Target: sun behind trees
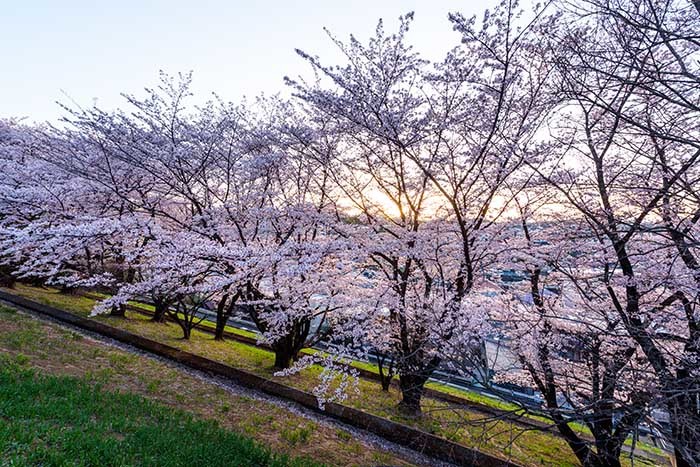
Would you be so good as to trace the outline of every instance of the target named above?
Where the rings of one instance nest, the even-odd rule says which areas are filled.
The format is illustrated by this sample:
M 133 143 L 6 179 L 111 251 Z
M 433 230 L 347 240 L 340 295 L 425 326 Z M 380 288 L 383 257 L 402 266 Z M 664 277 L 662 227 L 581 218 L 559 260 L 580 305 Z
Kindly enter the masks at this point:
M 650 423 L 673 445 L 679 466 L 700 465 L 700 41 L 700 12 L 690 1 L 557 1 L 528 12 L 506 0 L 476 21 L 455 13 L 449 16 L 458 44 L 437 64 L 422 59 L 409 45 L 411 13 L 401 17 L 398 32 L 387 35 L 381 22 L 369 41 L 332 39 L 345 61 L 332 66 L 308 51 L 297 52 L 314 70 L 316 79 L 286 78 L 294 98 L 260 98 L 244 106 L 215 101 L 199 107 L 189 106 L 191 75 L 161 76 L 160 86 L 141 97 L 128 96 L 125 110 L 70 109 L 62 127 L 29 127 L 7 120 L 0 127 L 0 279 L 5 286 L 17 279 L 41 281 L 68 289 L 96 289 L 111 293 L 93 312 L 120 314 L 128 300 L 149 300 L 181 326 L 185 340 L 209 310 L 215 320 L 218 340 L 231 317 L 249 319 L 276 353 L 275 365 L 284 375 L 316 362 L 327 366 L 318 389 L 319 400 L 342 399 L 347 379 L 345 362 L 372 356 L 382 364 L 385 390 L 395 373 L 402 393 L 401 412 L 419 417 L 424 386 L 434 372 L 444 368 L 476 380 L 487 390 L 500 380 L 531 387 L 543 396 L 543 409 L 584 466 L 619 465 L 623 445 L 642 422 Z M 486 351 L 485 338 L 497 336 L 505 344 L 516 365 L 498 369 Z M 327 354 L 301 358 L 300 350 L 323 342 Z M 593 439 L 578 435 L 571 424 L 586 424 Z M 652 415 L 660 411 L 668 414 L 668 424 L 660 424 Z M 508 270 L 520 279 L 501 280 Z

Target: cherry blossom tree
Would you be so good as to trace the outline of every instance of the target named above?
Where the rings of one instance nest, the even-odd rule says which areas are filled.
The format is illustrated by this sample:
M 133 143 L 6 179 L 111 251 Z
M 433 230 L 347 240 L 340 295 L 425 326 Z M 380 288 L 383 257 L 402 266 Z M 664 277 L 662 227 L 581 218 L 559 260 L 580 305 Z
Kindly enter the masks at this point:
M 429 212 L 438 210 L 428 178 L 412 161 L 409 153 L 427 147 L 425 134 L 428 127 L 421 101 L 416 95 L 426 63 L 413 52 L 404 40 L 412 18 L 411 14 L 401 18 L 399 33 L 386 35 L 380 22 L 372 39 L 365 46 L 353 37 L 347 45 L 330 36 L 348 59 L 348 65 L 341 67 L 325 67 L 304 52 L 298 52 L 336 87 L 326 88 L 301 81 L 287 80 L 303 101 L 327 121 L 327 129 L 338 139 L 333 152 L 331 175 L 341 197 L 355 217 L 349 235 L 362 244 L 367 260 L 364 269 L 372 276 L 363 304 L 371 313 L 362 320 L 367 327 L 366 342 L 381 352 L 380 358 L 394 359 L 403 396 L 399 408 L 409 414 L 418 414 L 424 384 L 441 362 L 437 350 L 439 343 L 449 341 L 449 331 L 437 323 L 451 321 L 449 308 L 444 305 L 449 285 L 442 275 L 448 270 L 450 259 L 444 250 L 445 245 L 432 236 L 442 223 L 429 221 Z
M 454 12 L 447 18 L 461 41 L 438 63 L 427 62 L 414 51 L 407 40 L 413 13 L 400 17 L 398 32 L 387 34 L 381 21 L 369 41 L 330 37 L 345 58 L 339 66 L 330 66 L 309 53 L 297 51 L 314 71 L 314 80 L 286 78 L 296 98 L 262 97 L 236 106 L 216 98 L 199 106 L 190 105 L 191 75 L 161 75 L 159 85 L 140 96 L 124 95 L 128 109 L 109 112 L 96 108 L 66 108 L 68 116 L 60 127 L 28 127 L 14 121 L 0 121 L 0 281 L 10 286 L 15 278 L 34 279 L 68 288 L 95 288 L 112 293 L 93 312 L 123 315 L 127 301 L 148 298 L 156 305 L 156 321 L 167 316 L 181 327 L 185 340 L 210 311 L 216 315 L 215 339 L 221 339 L 231 316 L 252 320 L 275 355 L 275 367 L 285 375 L 316 361 L 325 365 L 317 395 L 334 389 L 337 399 L 351 385 L 346 375 L 332 385 L 335 370 L 347 375 L 349 359 L 376 356 L 385 391 L 396 372 L 402 396 L 399 409 L 419 416 L 425 383 L 439 367 L 463 371 L 489 387 L 492 374 L 483 336 L 494 335 L 506 342 L 518 367 L 496 369 L 496 377 L 529 385 L 541 392 L 546 412 L 583 465 L 619 465 L 623 443 L 654 409 L 669 413 L 670 427 L 659 426 L 675 448 L 678 465 L 700 465 L 700 189 L 700 73 L 698 69 L 700 8 L 686 0 L 616 0 L 554 1 L 525 12 L 516 1 L 504 0 L 477 20 Z M 300 359 L 301 349 L 323 343 L 329 351 Z M 503 270 L 517 270 L 522 280 L 503 283 L 497 279 Z M 574 423 L 585 423 L 594 441 L 577 432 Z
M 325 286 L 337 278 L 332 259 L 343 247 L 337 245 L 332 227 L 334 210 L 316 177 L 326 169 L 318 160 L 302 156 L 308 136 L 303 122 L 294 116 L 294 110 L 278 99 L 257 99 L 254 113 L 245 104 L 238 107 L 211 103 L 190 114 L 184 100 L 189 96 L 190 76 L 181 76 L 179 81 L 163 75 L 158 89 L 147 91 L 147 99 L 125 96 L 136 111 L 130 114 L 120 111 L 108 114 L 96 109 L 72 111 L 70 122 L 74 128 L 61 134 L 75 145 L 69 155 L 59 158 L 65 170 L 103 187 L 128 208 L 133 218 L 152 219 L 153 226 L 142 245 L 151 257 L 160 258 L 156 263 L 141 263 L 137 276 L 143 283 L 121 282 L 126 287 L 112 303 L 124 303 L 124 297 L 138 293 L 151 295 L 164 312 L 169 304 L 185 304 L 173 287 L 178 283 L 188 288 L 206 287 L 195 294 L 216 301 L 216 338 L 222 338 L 227 319 L 238 311 L 251 318 L 277 353 L 277 366 L 286 368 L 302 347 L 310 345 L 325 333 L 311 331 L 311 323 L 320 318 L 316 331 L 326 328 L 325 316 L 335 305 L 310 305 L 320 297 L 338 295 Z M 192 272 L 180 277 L 170 265 L 184 262 L 170 242 L 176 237 L 181 248 L 188 248 L 183 239 L 206 248 L 191 259 L 205 279 Z M 172 282 L 157 285 L 153 283 L 154 270 L 170 271 Z M 166 249 L 163 256 L 151 252 L 155 244 Z M 161 240 L 155 232 L 166 235 Z
M 697 322 L 698 287 L 693 244 L 695 220 L 692 202 L 686 202 L 687 187 L 696 179 L 700 154 L 697 137 L 698 70 L 692 58 L 699 51 L 696 36 L 698 13 L 689 2 L 599 2 L 593 1 L 571 6 L 570 35 L 563 37 L 558 63 L 559 87 L 570 103 L 560 114 L 555 138 L 562 143 L 564 158 L 552 160 L 548 170 L 539 172 L 566 200 L 565 205 L 579 213 L 601 244 L 600 254 L 610 259 L 594 268 L 603 280 L 600 292 L 605 293 L 626 333 L 635 342 L 653 370 L 659 390 L 659 399 L 670 415 L 670 430 L 666 435 L 674 444 L 679 465 L 696 465 L 699 460 L 697 394 L 698 329 Z
M 623 445 L 641 421 L 648 417 L 651 403 L 657 394 L 657 385 L 651 368 L 636 342 L 630 336 L 616 313 L 614 303 L 605 291 L 608 286 L 618 288 L 619 284 L 612 285 L 605 271 L 613 260 L 594 230 L 590 229 L 584 219 L 550 213 L 548 219 L 536 223 L 537 217 L 532 215 L 533 203 L 529 200 L 522 210 L 520 222 L 514 222 L 510 234 L 504 237 L 503 268 L 513 268 L 521 274 L 522 279 L 496 285 L 484 302 L 489 304 L 489 322 L 498 323 L 495 330 L 503 338 L 507 339 L 509 349 L 516 357 L 520 368 L 507 367 L 496 377 L 536 388 L 543 396 L 545 410 L 582 464 L 594 466 L 619 465 Z M 574 423 L 584 423 L 593 435 L 593 442 L 579 432 Z
M 2 247 L 0 257 L 0 283 L 4 286 L 12 286 L 15 281 L 15 270 L 21 261 L 21 257 L 11 251 L 15 230 L 22 227 L 41 215 L 40 203 L 37 192 L 31 188 L 27 182 L 28 171 L 26 167 L 31 162 L 31 136 L 30 129 L 22 126 L 16 121 L 0 121 L 0 168 L 4 175 L 0 181 L 0 243 Z M 37 170 L 36 173 L 43 173 L 43 170 Z
M 276 99 L 258 99 L 257 108 L 261 110 L 252 125 L 251 144 L 266 155 L 256 168 L 266 185 L 265 197 L 252 212 L 256 221 L 254 229 L 249 229 L 245 236 L 247 261 L 241 266 L 247 277 L 240 290 L 243 309 L 275 351 L 277 368 L 286 369 L 298 356 L 299 351 L 329 337 L 339 312 L 344 306 L 343 293 L 355 265 L 354 246 L 342 232 L 343 221 L 338 217 L 338 208 L 329 195 L 330 180 L 325 133 L 290 104 Z
M 146 99 L 125 96 L 133 112 L 118 111 L 108 114 L 98 109 L 68 109 L 70 129 L 63 132 L 64 137 L 79 144 L 82 150 L 73 152 L 69 157 L 59 158 L 66 170 L 104 187 L 137 216 L 151 218 L 167 232 L 189 232 L 199 237 L 201 242 L 235 250 L 238 245 L 233 223 L 228 221 L 232 213 L 237 213 L 236 204 L 251 201 L 244 198 L 259 188 L 254 182 L 248 183 L 246 165 L 251 158 L 250 153 L 242 150 L 242 117 L 236 107 L 217 101 L 193 110 L 187 105 L 191 78 L 188 74 L 175 79 L 162 73 L 159 87 L 146 90 Z M 229 293 L 229 282 L 217 295 L 217 338 L 223 338 L 224 327 L 234 308 L 237 295 Z M 218 256 L 219 265 L 233 275 L 235 264 L 224 264 L 229 255 Z M 163 312 L 171 300 L 157 295 L 153 297 Z M 248 187 L 252 192 L 243 192 Z M 194 243 L 196 237 L 189 237 Z
M 190 232 L 171 232 L 157 231 L 150 242 L 140 249 L 136 266 L 138 273 L 135 281 L 122 284 L 116 294 L 101 302 L 93 309 L 93 314 L 98 314 L 115 308 L 122 307 L 130 300 L 146 297 L 155 297 L 161 305 L 166 304 L 162 312 L 180 326 L 183 333 L 183 339 L 189 339 L 193 330 L 206 318 L 205 309 L 235 277 L 229 276 L 218 259 L 228 253 L 215 242 L 203 242 L 201 238 Z
M 107 194 L 98 187 L 82 182 L 74 175 L 47 161 L 44 157 L 53 147 L 63 144 L 62 140 L 45 135 L 44 131 L 23 129 L 21 151 L 5 153 L 4 166 L 6 176 L 3 186 L 3 249 L 5 262 L 13 266 L 13 274 L 19 277 L 46 280 L 67 289 L 78 285 L 87 280 L 93 285 L 112 276 L 119 268 L 119 241 L 130 228 L 120 224 L 119 216 L 114 216 L 114 204 Z
M 374 37 L 365 45 L 352 36 L 348 44 L 330 36 L 347 59 L 346 66 L 324 66 L 319 59 L 299 50 L 320 77 L 316 82 L 287 79 L 299 97 L 312 108 L 326 116 L 342 139 L 335 174 L 342 174 L 336 181 L 344 196 L 361 215 L 360 222 L 370 226 L 378 239 L 368 256 L 391 286 L 393 303 L 383 303 L 377 310 L 389 309 L 391 319 L 378 318 L 367 322 L 393 324 L 395 329 L 387 333 L 384 341 L 395 343 L 389 360 L 395 357 L 404 399 L 401 405 L 416 413 L 424 383 L 441 362 L 435 349 L 448 347 L 457 334 L 472 332 L 462 304 L 471 293 L 487 263 L 493 259 L 489 239 L 509 201 L 499 193 L 509 178 L 519 167 L 552 101 L 543 90 L 549 69 L 543 57 L 545 47 L 537 42 L 537 34 L 554 23 L 541 21 L 539 10 L 531 21 L 518 28 L 519 12 L 516 3 L 506 2 L 484 17 L 483 27 L 477 31 L 471 21 L 457 14 L 449 16 L 456 30 L 461 33 L 463 45 L 449 52 L 444 62 L 432 67 L 412 50 L 405 40 L 413 14 L 401 18 L 399 32 L 387 36 L 380 21 Z M 452 323 L 451 330 L 440 323 Z

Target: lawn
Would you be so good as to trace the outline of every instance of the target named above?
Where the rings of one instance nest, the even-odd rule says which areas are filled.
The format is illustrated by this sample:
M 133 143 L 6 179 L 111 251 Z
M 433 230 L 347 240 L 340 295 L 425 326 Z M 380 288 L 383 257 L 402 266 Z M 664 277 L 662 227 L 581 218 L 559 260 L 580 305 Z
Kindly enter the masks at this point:
M 4 465 L 81 466 L 128 466 L 132 465 L 185 466 L 233 465 L 238 466 L 305 466 L 322 465 L 306 459 L 296 459 L 274 453 L 249 438 L 221 428 L 216 422 L 196 419 L 188 413 L 158 404 L 137 395 L 108 391 L 83 379 L 63 376 L 42 376 L 6 358 L 0 364 L 0 443 L 0 454 Z
M 0 367 L 10 366 L 38 374 L 72 378 L 100 391 L 116 392 L 146 399 L 179 415 L 184 411 L 197 420 L 208 420 L 230 433 L 237 433 L 278 454 L 276 458 L 309 459 L 328 465 L 349 466 L 387 465 L 403 466 L 412 464 L 401 457 L 355 437 L 344 429 L 311 420 L 297 413 L 266 401 L 231 392 L 162 362 L 124 351 L 91 339 L 52 323 L 41 321 L 7 307 L 0 306 Z M 75 465 L 72 461 L 67 463 L 53 462 L 36 462 L 31 459 L 13 458 L 4 446 L 0 451 L 0 465 Z M 0 414 L 0 426 L 4 431 L 8 417 L 1 409 Z M 21 446 L 21 440 L 14 439 L 9 441 L 12 450 Z M 212 458 L 208 465 L 239 465 L 222 462 Z M 62 426 L 56 423 L 57 430 L 68 432 L 74 425 Z M 146 461 L 144 465 L 172 465 L 168 462 L 161 463 Z M 36 443 L 44 443 L 47 438 L 36 438 Z M 136 461 L 130 463 L 125 461 L 123 465 L 144 464 Z M 4 394 L 0 394 L 0 402 L 9 399 Z M 123 433 L 116 436 L 117 441 L 125 439 Z M 17 437 L 23 430 L 11 430 Z M 33 429 L 27 422 L 23 429 Z M 48 438 L 50 447 L 55 439 Z M 100 463 L 87 462 L 91 465 L 104 465 Z
M 388 392 L 379 391 L 379 383 L 366 380 L 359 380 L 359 394 L 351 393 L 345 404 L 400 422 L 413 425 L 427 431 L 498 456 L 506 456 L 524 465 L 579 465 L 564 440 L 551 434 L 534 431 L 525 431 L 512 423 L 499 420 L 484 420 L 482 415 L 463 409 L 457 409 L 442 401 L 426 398 L 423 404 L 425 416 L 418 420 L 405 418 L 395 409 L 401 396 L 394 387 Z M 230 340 L 223 342 L 212 340 L 211 334 L 195 331 L 189 341 L 182 340 L 179 328 L 173 324 L 155 324 L 139 313 L 128 313 L 128 319 L 111 318 L 106 316 L 96 318 L 109 324 L 152 339 L 267 377 L 275 378 L 272 371 L 273 355 L 269 351 L 253 346 Z M 84 315 L 88 314 L 94 304 L 93 300 L 79 296 L 62 295 L 51 289 L 43 289 L 19 285 L 15 292 L 34 300 Z M 310 392 L 318 382 L 319 368 L 310 368 L 302 373 L 278 379 L 287 384 Z M 636 456 L 634 465 L 650 465 L 646 459 Z

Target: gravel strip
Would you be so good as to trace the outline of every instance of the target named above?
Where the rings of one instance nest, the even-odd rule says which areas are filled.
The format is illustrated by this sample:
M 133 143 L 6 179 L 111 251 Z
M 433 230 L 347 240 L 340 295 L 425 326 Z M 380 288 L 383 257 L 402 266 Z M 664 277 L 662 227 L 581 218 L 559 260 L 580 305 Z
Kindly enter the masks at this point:
M 32 311 L 11 303 L 0 300 L 1 303 L 16 309 L 33 319 L 51 323 L 70 330 L 86 338 L 98 343 L 157 361 L 183 372 L 197 379 L 215 385 L 236 396 L 242 396 L 269 403 L 326 427 L 344 430 L 351 433 L 353 437 L 375 448 L 386 450 L 410 462 L 423 466 L 450 467 L 455 465 L 428 456 L 386 440 L 376 435 L 338 421 L 330 417 L 324 416 L 298 404 L 268 395 L 259 391 L 241 386 L 230 380 L 212 375 L 193 369 L 159 356 L 154 355 L 115 340 L 45 316 L 36 314 Z

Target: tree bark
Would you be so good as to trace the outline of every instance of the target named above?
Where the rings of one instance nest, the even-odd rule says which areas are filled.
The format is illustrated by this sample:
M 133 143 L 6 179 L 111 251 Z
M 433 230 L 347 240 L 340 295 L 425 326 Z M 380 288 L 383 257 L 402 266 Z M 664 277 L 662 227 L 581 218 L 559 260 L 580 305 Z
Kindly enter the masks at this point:
M 606 442 L 601 444 L 597 442 L 597 453 L 594 457 L 592 454 L 592 460 L 591 467 L 621 467 L 620 457 L 621 451 L 621 444 L 615 440 L 608 438 Z
M 668 396 L 668 401 L 673 437 L 675 442 L 674 451 L 677 467 L 695 467 L 700 466 L 700 400 L 699 386 L 686 368 L 680 368 L 677 372 L 676 388 Z
M 60 292 L 61 294 L 72 295 L 76 293 L 76 289 L 65 284 L 60 287 Z
M 310 329 L 310 320 L 306 319 L 302 319 L 293 323 L 287 334 L 277 339 L 272 345 L 275 355 L 275 368 L 280 369 L 286 369 L 291 367 L 292 362 L 297 360 L 299 352 L 304 348 Z M 258 328 L 261 332 L 265 332 L 265 323 L 257 322 Z
M 225 328 L 229 317 L 227 305 L 229 294 L 224 294 L 217 304 L 216 313 L 216 317 L 215 334 L 214 339 L 218 341 L 223 341 Z
M 3 287 L 10 288 L 14 288 L 14 286 L 16 282 L 16 280 L 11 274 L 7 273 L 0 272 L 0 286 Z
M 388 392 L 390 387 L 392 378 L 381 375 L 381 385 L 382 391 L 387 392 Z
M 377 362 L 382 390 L 383 391 L 388 392 L 394 375 L 394 358 L 377 352 Z M 385 373 L 385 363 L 388 359 L 388 366 Z
M 421 400 L 424 390 L 424 385 L 427 379 L 424 375 L 406 374 L 399 374 L 399 384 L 402 395 L 402 399 L 398 405 L 399 411 L 406 415 L 413 416 L 421 416 Z
M 275 360 L 274 367 L 277 369 L 287 369 L 291 367 L 293 359 L 293 357 L 290 352 L 286 349 L 275 349 Z
M 224 341 L 224 334 L 228 319 L 228 316 L 220 316 L 217 314 L 214 339 L 218 341 Z
M 296 361 L 298 353 L 301 349 L 299 338 L 302 337 L 297 334 L 297 327 L 294 326 L 290 333 L 278 339 L 272 346 L 275 353 L 275 368 L 280 369 L 286 369 L 291 367 L 293 361 Z
M 187 309 L 180 303 L 175 310 L 168 308 L 168 314 L 180 327 L 183 333 L 182 340 L 189 340 L 191 335 L 191 331 L 193 327 L 191 319 Z M 179 315 L 182 314 L 182 317 Z
M 121 304 L 117 306 L 113 306 L 110 311 L 110 316 L 124 318 L 125 316 L 126 308 L 125 304 Z
M 159 300 L 155 300 L 154 303 L 155 310 L 152 319 L 153 322 L 162 323 L 166 322 L 166 315 L 169 305 L 166 301 Z

